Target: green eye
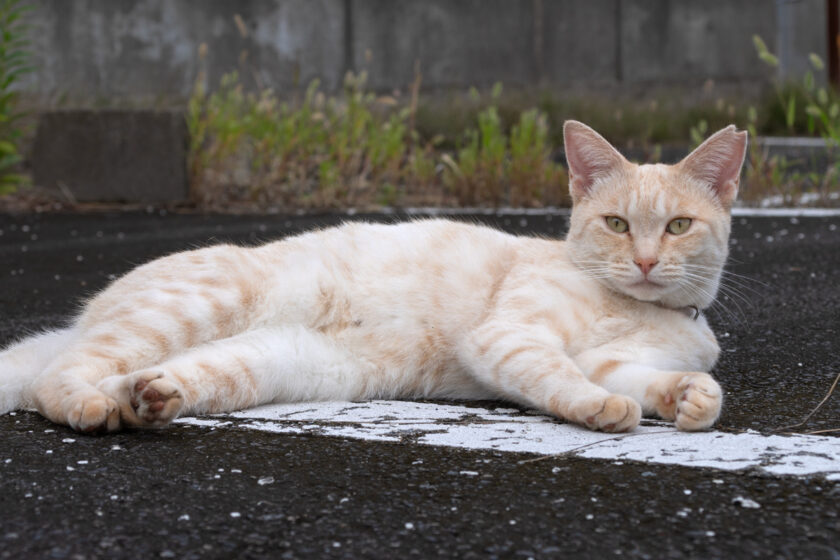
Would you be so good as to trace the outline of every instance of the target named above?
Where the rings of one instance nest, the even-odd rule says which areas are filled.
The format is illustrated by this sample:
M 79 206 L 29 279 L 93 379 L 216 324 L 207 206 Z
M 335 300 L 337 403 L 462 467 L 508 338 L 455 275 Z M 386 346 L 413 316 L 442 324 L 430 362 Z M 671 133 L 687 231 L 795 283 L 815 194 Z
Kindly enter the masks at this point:
M 628 231 L 629 227 L 626 221 L 618 217 L 614 216 L 607 216 L 606 221 L 607 225 L 616 233 L 624 233 Z
M 683 233 L 688 230 L 693 220 L 689 218 L 678 218 L 671 221 L 667 226 L 666 230 L 671 234 L 678 235 Z

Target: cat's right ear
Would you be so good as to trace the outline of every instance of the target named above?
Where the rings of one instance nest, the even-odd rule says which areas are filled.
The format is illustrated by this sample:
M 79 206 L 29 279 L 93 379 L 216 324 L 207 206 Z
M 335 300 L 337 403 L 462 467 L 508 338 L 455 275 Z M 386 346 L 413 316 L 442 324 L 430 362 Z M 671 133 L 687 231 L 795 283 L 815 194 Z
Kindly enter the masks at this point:
M 606 140 L 591 128 L 577 121 L 569 120 L 564 123 L 564 145 L 569 174 L 569 185 L 572 198 L 574 202 L 586 197 L 597 180 L 608 176 L 621 169 L 628 161 Z

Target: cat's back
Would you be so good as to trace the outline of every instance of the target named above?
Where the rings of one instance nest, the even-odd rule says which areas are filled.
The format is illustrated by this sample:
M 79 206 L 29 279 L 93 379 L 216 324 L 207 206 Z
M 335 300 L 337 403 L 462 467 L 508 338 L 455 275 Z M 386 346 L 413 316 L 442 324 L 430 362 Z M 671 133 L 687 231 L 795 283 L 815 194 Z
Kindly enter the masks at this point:
M 383 224 L 355 222 L 286 239 L 266 246 L 262 249 L 269 258 L 280 258 L 287 265 L 291 263 L 299 267 L 329 272 L 336 280 L 352 280 L 356 283 L 374 282 L 382 287 L 388 279 L 395 280 L 413 278 L 427 283 L 432 279 L 436 282 L 447 282 L 462 274 L 486 273 L 489 266 L 501 261 L 510 262 L 521 245 L 521 239 L 489 227 L 440 219 L 430 219 L 393 224 Z M 459 276 L 458 283 L 463 284 L 464 278 Z
M 295 318 L 282 318 L 330 331 L 364 332 L 373 328 L 379 335 L 387 331 L 414 334 L 417 328 L 434 329 L 448 338 L 477 324 L 493 305 L 493 297 L 523 256 L 549 242 L 511 235 L 489 227 L 445 220 L 434 219 L 393 224 L 349 223 L 338 227 L 308 233 L 271 244 L 260 249 L 273 264 L 276 288 L 272 295 L 283 300 L 269 307 L 277 310 L 289 309 L 290 295 L 297 301 Z

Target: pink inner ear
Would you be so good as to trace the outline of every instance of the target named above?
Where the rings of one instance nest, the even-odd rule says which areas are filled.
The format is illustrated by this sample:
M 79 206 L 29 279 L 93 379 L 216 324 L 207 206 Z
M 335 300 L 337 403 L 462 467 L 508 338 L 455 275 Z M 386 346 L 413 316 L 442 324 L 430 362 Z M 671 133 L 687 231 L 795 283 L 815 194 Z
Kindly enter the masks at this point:
M 710 185 L 718 197 L 725 206 L 731 205 L 737 195 L 739 179 L 745 156 L 747 143 L 747 135 L 745 131 L 737 132 L 734 126 L 730 126 L 714 134 L 684 159 L 679 165 L 689 175 Z
M 576 121 L 567 121 L 564 125 L 564 142 L 567 162 L 570 175 L 570 190 L 574 200 L 584 197 L 588 194 L 593 184 L 599 179 L 610 175 L 623 165 L 626 160 L 607 141 L 591 128 Z

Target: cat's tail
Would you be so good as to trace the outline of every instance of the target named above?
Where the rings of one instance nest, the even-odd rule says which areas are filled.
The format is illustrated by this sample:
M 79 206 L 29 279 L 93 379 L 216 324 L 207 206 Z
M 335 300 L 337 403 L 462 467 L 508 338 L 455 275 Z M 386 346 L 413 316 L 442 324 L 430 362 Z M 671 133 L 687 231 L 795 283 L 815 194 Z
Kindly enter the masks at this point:
M 33 400 L 30 387 L 37 375 L 46 367 L 49 362 L 69 344 L 74 335 L 73 329 L 64 329 L 39 334 L 25 339 L 8 347 L 0 353 L 0 415 L 14 410 L 33 407 Z

